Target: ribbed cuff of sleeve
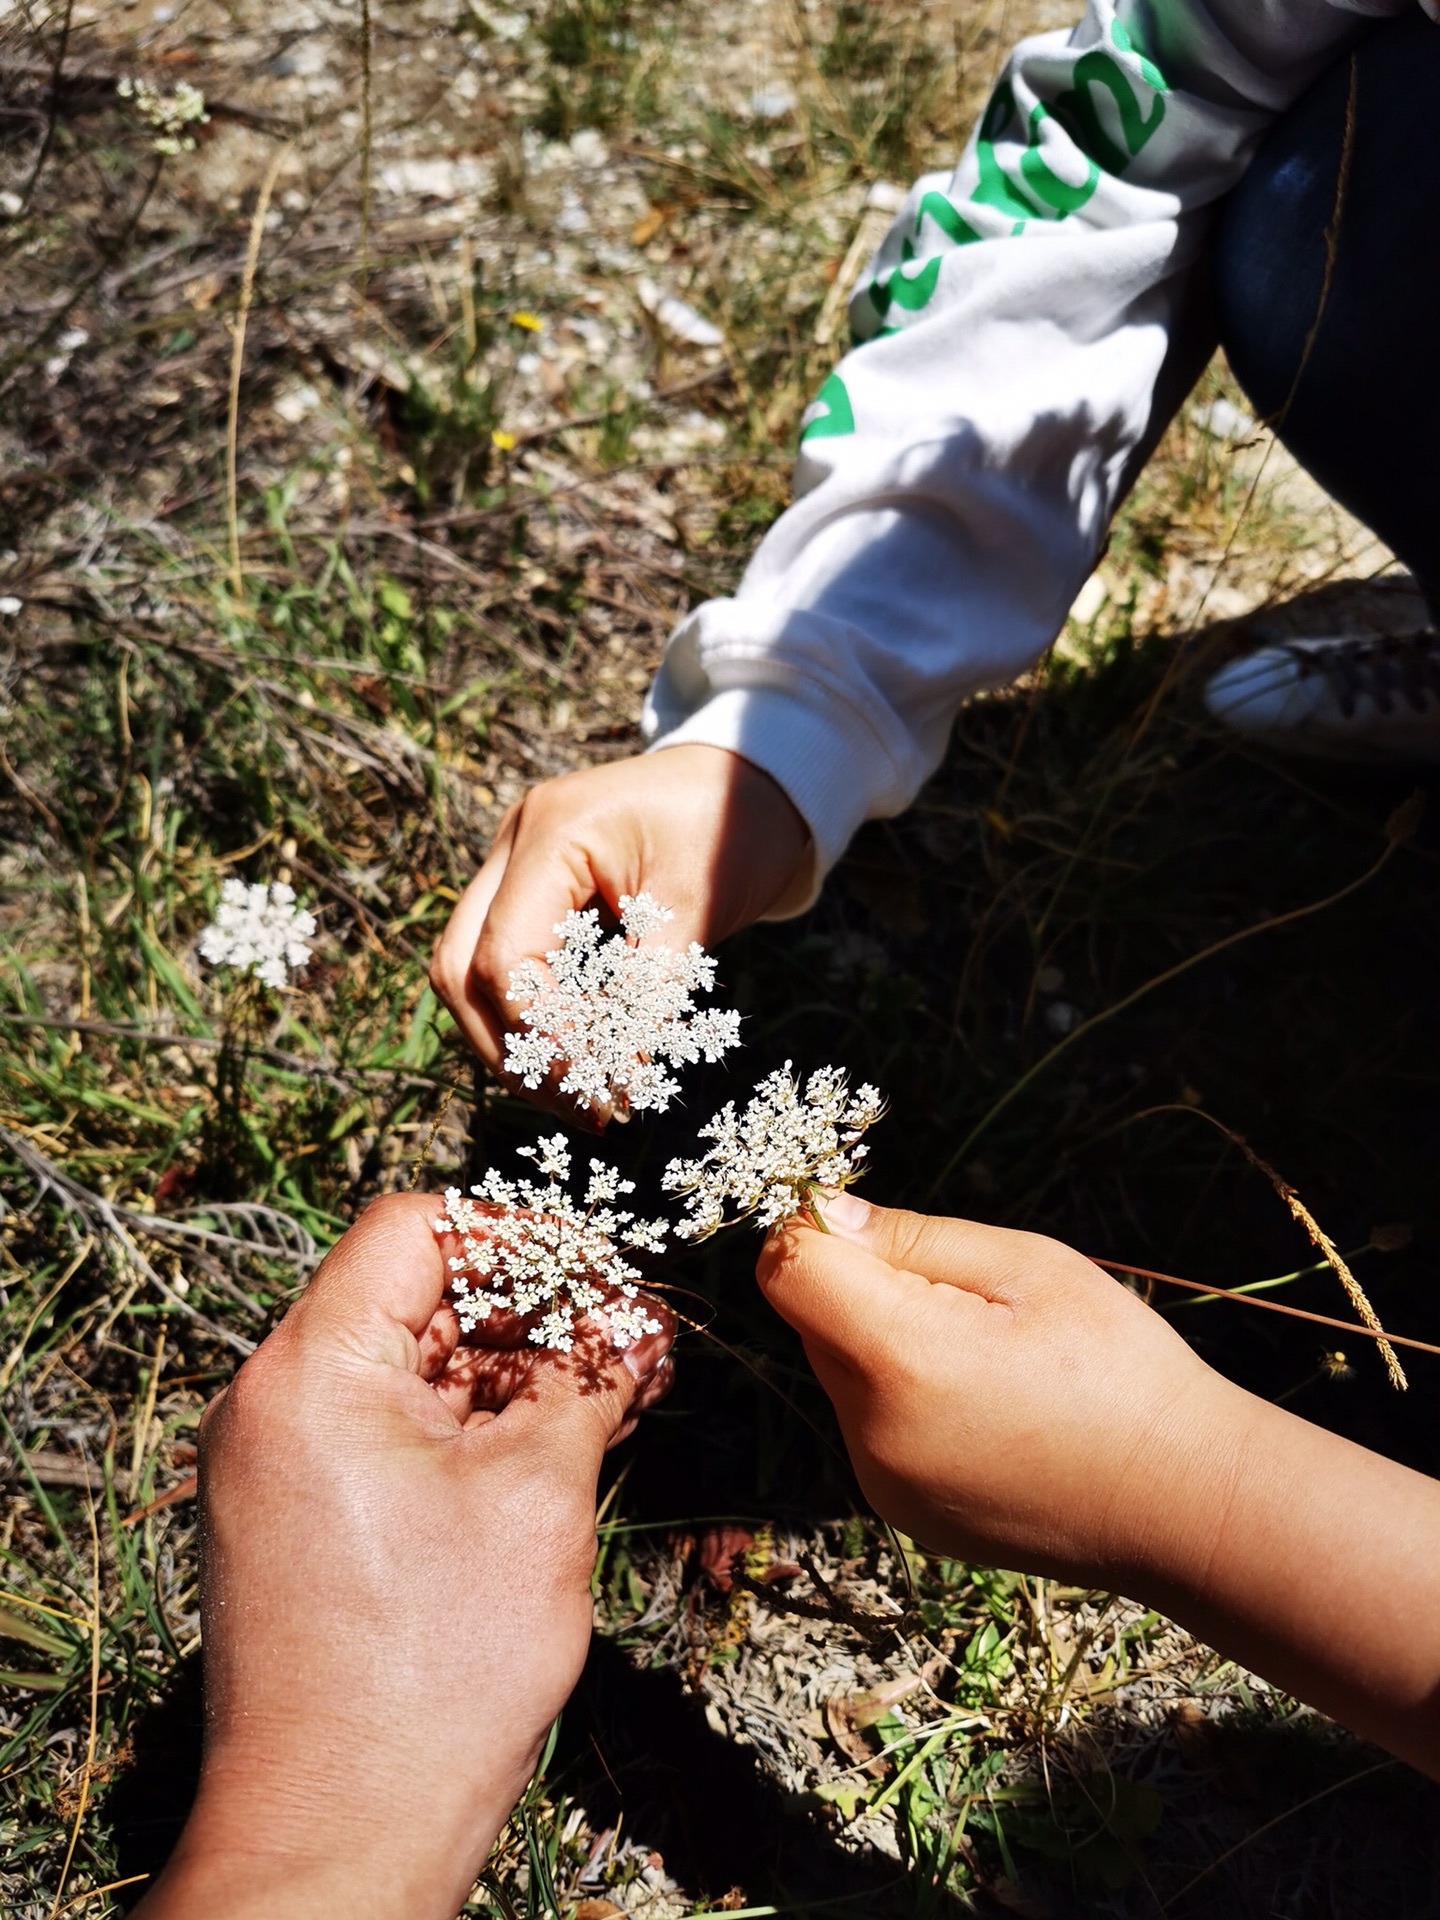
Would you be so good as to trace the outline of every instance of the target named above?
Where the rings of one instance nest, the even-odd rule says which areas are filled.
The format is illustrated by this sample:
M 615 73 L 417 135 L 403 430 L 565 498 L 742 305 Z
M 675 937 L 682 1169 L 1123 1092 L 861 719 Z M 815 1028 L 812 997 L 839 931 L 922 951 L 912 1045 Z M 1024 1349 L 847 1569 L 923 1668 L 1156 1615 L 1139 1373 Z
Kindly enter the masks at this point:
M 812 906 L 831 867 L 838 861 L 856 830 L 871 815 L 873 794 L 894 781 L 891 769 L 871 766 L 881 751 L 876 740 L 789 693 L 765 687 L 727 689 L 716 693 L 673 729 L 652 742 L 651 752 L 685 744 L 705 744 L 733 751 L 769 775 L 782 788 L 808 825 L 813 841 L 810 867 L 764 917 L 775 920 L 793 917 Z

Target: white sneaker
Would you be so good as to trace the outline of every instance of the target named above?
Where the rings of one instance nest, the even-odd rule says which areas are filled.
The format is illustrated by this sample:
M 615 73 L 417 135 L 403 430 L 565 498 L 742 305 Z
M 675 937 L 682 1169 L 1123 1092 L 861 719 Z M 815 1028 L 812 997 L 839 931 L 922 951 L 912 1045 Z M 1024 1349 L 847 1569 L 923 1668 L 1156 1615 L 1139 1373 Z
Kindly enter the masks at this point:
M 1431 630 L 1400 637 L 1295 639 L 1274 644 L 1230 663 L 1211 678 L 1204 691 L 1205 706 L 1214 718 L 1253 741 L 1283 751 L 1354 761 L 1440 762 L 1440 634 Z

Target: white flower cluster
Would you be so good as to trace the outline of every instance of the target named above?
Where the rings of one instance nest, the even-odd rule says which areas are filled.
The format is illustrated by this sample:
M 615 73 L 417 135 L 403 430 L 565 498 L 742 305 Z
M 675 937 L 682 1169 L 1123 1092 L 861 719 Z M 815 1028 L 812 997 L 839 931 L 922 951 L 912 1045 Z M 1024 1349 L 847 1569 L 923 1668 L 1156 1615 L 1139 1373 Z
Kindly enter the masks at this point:
M 313 951 L 305 940 L 317 930 L 315 915 L 299 906 L 293 888 L 283 882 L 251 884 L 232 878 L 222 882 L 220 903 L 213 922 L 200 934 L 199 953 L 211 965 L 225 965 L 255 976 L 265 985 L 279 990 L 288 983 L 291 972 L 307 965 Z
M 635 1110 L 665 1110 L 680 1084 L 665 1068 L 718 1059 L 739 1041 L 739 1013 L 725 1009 L 695 1010 L 695 993 L 714 989 L 715 960 L 695 941 L 684 951 L 637 944 L 673 918 L 673 912 L 645 893 L 620 897 L 622 933 L 603 938 L 597 910 L 572 911 L 554 929 L 561 943 L 545 955 L 545 966 L 530 958 L 511 974 L 507 999 L 524 1002 L 520 1015 L 525 1031 L 507 1035 L 505 1065 L 529 1089 L 539 1088 L 556 1062 L 566 1063 L 560 1089 L 592 1107 L 608 1104 Z
M 152 145 L 157 153 L 171 157 L 194 150 L 197 141 L 190 129 L 209 122 L 203 92 L 188 82 L 180 82 L 170 94 L 163 93 L 147 80 L 122 77 L 117 83 L 117 92 L 121 98 L 132 101 L 137 112 L 157 133 Z
M 623 1350 L 662 1328 L 636 1290 L 641 1275 L 624 1257 L 632 1250 L 664 1252 L 666 1222 L 642 1220 L 610 1203 L 634 1188 L 614 1170 L 593 1159 L 583 1204 L 578 1206 L 564 1187 L 570 1176 L 570 1154 L 564 1135 L 557 1134 L 521 1153 L 535 1161 L 543 1180 L 507 1181 L 492 1171 L 466 1196 L 457 1188 L 447 1189 L 445 1215 L 433 1223 L 437 1236 L 458 1235 L 462 1252 L 449 1257 L 452 1297 L 463 1328 L 469 1331 L 497 1310 L 538 1316 L 527 1337 L 536 1346 L 571 1352 L 577 1319 L 586 1315 L 605 1330 L 615 1350 Z
M 597 910 L 573 911 L 555 927 L 559 946 L 511 972 L 508 999 L 520 1002 L 523 1030 L 507 1036 L 505 1067 L 527 1087 L 538 1089 L 557 1065 L 565 1069 L 559 1088 L 589 1105 L 664 1110 L 680 1086 L 670 1069 L 720 1057 L 738 1043 L 739 1014 L 726 1009 L 695 1010 L 695 993 L 714 988 L 716 964 L 697 942 L 682 951 L 644 943 L 675 916 L 647 893 L 620 898 L 621 933 L 604 936 Z M 534 1345 L 571 1352 L 580 1318 L 596 1320 L 617 1350 L 661 1329 L 636 1287 L 642 1276 L 626 1255 L 665 1250 L 666 1222 L 642 1220 L 612 1204 L 635 1187 L 594 1158 L 582 1204 L 569 1196 L 570 1154 L 563 1134 L 525 1151 L 543 1178 L 510 1182 L 491 1170 L 469 1193 L 447 1189 L 445 1215 L 434 1222 L 437 1236 L 458 1236 L 462 1252 L 449 1256 L 451 1296 L 464 1329 L 471 1332 L 498 1310 L 525 1317 Z M 709 1146 L 697 1159 L 670 1161 L 662 1185 L 686 1198 L 678 1234 L 696 1240 L 747 1216 L 766 1229 L 815 1202 L 817 1187 L 843 1187 L 858 1177 L 867 1150 L 860 1138 L 884 1111 L 880 1094 L 868 1084 L 851 1094 L 846 1075 L 834 1066 L 817 1069 L 801 1085 L 788 1063 L 761 1081 L 741 1113 L 731 1102 L 699 1132 Z
M 704 1238 L 730 1222 L 750 1217 L 766 1230 L 812 1202 L 816 1187 L 843 1187 L 858 1177 L 867 1150 L 860 1136 L 883 1115 L 884 1103 L 876 1088 L 863 1084 L 852 1096 L 845 1073 L 834 1067 L 820 1067 L 801 1085 L 787 1060 L 785 1067 L 764 1077 L 741 1113 L 731 1101 L 699 1133 L 714 1144 L 696 1160 L 671 1160 L 662 1179 L 665 1190 L 685 1195 L 686 1216 L 675 1229 L 683 1239 Z

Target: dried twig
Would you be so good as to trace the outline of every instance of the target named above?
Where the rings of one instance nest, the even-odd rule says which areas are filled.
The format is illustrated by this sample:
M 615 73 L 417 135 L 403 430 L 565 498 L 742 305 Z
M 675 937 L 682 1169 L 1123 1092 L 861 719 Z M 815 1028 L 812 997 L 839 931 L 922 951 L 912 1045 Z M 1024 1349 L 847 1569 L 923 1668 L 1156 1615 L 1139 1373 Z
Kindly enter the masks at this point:
M 48 79 L 48 94 L 45 131 L 21 197 L 23 206 L 28 208 L 53 145 L 58 125 L 64 63 L 69 44 L 73 18 L 73 0 L 64 0 L 62 19 L 54 57 Z
M 97 1473 L 93 1464 L 81 1457 L 49 1448 L 24 1454 L 24 1467 L 41 1485 L 90 1490 L 96 1484 Z M 115 1468 L 112 1478 L 117 1493 L 128 1495 L 131 1484 L 130 1474 L 125 1469 Z
M 1188 1290 L 1208 1298 L 1212 1297 L 1308 1321 L 1351 1334 L 1360 1333 L 1375 1339 L 1383 1347 L 1389 1344 L 1440 1356 L 1440 1346 L 1377 1327 L 1363 1326 L 1279 1302 L 1264 1300 L 1236 1289 L 1229 1289 L 1103 1257 L 1091 1255 L 1092 1263 L 1105 1269 Z M 1400 1385 L 1408 1385 L 1402 1374 Z
M 237 311 L 231 323 L 233 341 L 228 404 L 226 455 L 226 501 L 232 590 L 238 603 L 244 602 L 244 579 L 240 555 L 238 521 L 238 429 L 239 397 L 248 317 L 269 204 L 282 167 L 291 150 L 288 142 L 273 155 L 260 187 L 252 219 Z
M 28 88 L 44 89 L 52 93 L 57 114 L 78 116 L 110 109 L 117 99 L 120 73 L 98 71 L 84 64 L 59 71 L 32 65 L 8 66 L 6 78 L 17 95 Z M 211 121 L 228 119 L 260 131 L 277 135 L 293 135 L 299 129 L 284 118 L 232 101 L 214 97 L 206 90 L 205 109 Z
M 59 820 L 44 800 L 29 787 L 10 762 L 3 741 L 0 741 L 0 769 L 23 800 L 43 817 L 53 832 L 59 833 L 61 829 Z
M 93 1495 L 86 1504 L 92 1547 L 92 1597 L 89 1711 L 85 1758 L 82 1764 L 76 1811 L 53 1902 L 46 1920 L 54 1920 L 61 1911 L 64 1892 L 80 1834 L 94 1772 L 98 1732 L 98 1701 L 100 1680 L 102 1613 L 100 1547 Z
M 1342 141 L 1331 217 L 1324 234 L 1325 260 L 1322 281 L 1315 313 L 1303 343 L 1293 380 L 1278 414 L 1268 423 L 1278 435 L 1283 428 L 1310 360 L 1330 300 L 1338 257 L 1339 242 L 1348 196 L 1355 144 L 1358 100 L 1358 57 L 1354 52 L 1349 55 L 1347 96 Z
M 253 1351 L 257 1342 L 229 1330 L 190 1305 L 157 1271 L 140 1246 L 132 1229 L 153 1235 L 160 1232 L 207 1238 L 215 1237 L 206 1229 L 121 1207 L 73 1178 L 59 1165 L 9 1128 L 0 1127 L 0 1143 L 27 1169 L 41 1193 L 51 1192 L 65 1210 L 84 1223 L 87 1229 L 114 1242 L 133 1271 L 150 1284 L 173 1309 L 243 1356 Z
M 168 1489 L 140 1507 L 125 1515 L 120 1522 L 122 1528 L 128 1528 L 171 1506 L 195 1496 L 198 1491 L 198 1473 L 192 1471 Z

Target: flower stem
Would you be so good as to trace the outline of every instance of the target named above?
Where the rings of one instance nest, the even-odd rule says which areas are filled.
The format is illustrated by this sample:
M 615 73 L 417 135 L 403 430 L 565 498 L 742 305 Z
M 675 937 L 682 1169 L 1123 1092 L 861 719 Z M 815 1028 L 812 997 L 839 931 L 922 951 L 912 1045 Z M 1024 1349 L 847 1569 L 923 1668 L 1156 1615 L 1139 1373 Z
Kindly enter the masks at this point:
M 831 1231 L 820 1210 L 816 1187 L 809 1183 L 805 1183 L 800 1186 L 801 1204 L 801 1211 L 807 1213 L 813 1225 L 824 1234 L 829 1235 Z

